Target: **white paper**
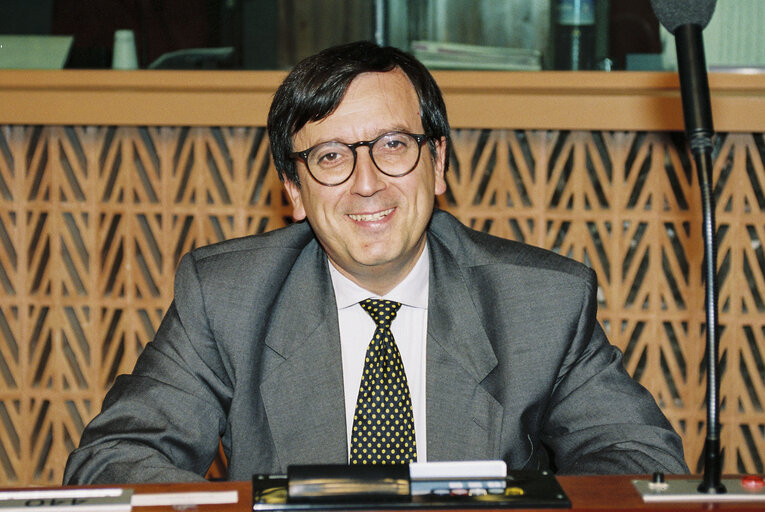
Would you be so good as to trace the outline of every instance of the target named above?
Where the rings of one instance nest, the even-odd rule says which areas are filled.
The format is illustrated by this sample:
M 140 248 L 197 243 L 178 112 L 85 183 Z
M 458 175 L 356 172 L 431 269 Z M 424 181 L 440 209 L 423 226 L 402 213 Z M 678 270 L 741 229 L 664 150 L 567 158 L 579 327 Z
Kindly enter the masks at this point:
M 87 498 L 110 497 L 121 496 L 124 490 L 120 488 L 101 488 L 97 489 L 68 489 L 44 490 L 0 491 L 0 501 L 5 500 L 20 499 L 25 500 L 46 499 Z
M 192 505 L 221 504 L 234 503 L 238 503 L 238 493 L 235 489 L 231 491 L 195 492 L 167 493 L 156 493 L 134 494 L 131 500 L 132 506 L 159 506 Z
M 501 460 L 481 460 L 479 461 L 460 461 L 438 462 L 413 463 L 409 465 L 410 475 L 411 480 L 442 480 L 451 479 L 455 480 L 479 478 L 499 478 L 504 479 L 507 475 L 507 470 L 506 463 Z

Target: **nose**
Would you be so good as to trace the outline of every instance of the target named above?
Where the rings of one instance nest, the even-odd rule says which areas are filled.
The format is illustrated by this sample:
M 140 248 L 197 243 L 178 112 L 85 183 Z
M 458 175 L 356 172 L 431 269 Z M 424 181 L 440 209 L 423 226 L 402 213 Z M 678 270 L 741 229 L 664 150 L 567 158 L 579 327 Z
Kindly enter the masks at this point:
M 351 192 L 363 196 L 372 196 L 377 192 L 385 188 L 386 184 L 384 180 L 385 176 L 377 168 L 372 159 L 368 148 L 357 148 L 357 152 L 356 165 L 353 173 L 351 187 Z

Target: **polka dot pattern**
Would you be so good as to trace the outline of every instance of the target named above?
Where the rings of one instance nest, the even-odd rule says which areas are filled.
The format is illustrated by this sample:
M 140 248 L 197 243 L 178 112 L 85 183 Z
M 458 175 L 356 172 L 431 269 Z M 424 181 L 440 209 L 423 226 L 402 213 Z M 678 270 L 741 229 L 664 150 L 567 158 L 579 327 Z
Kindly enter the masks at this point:
M 417 461 L 414 425 L 410 393 L 399 351 L 394 341 L 390 326 L 401 304 L 390 300 L 366 299 L 359 304 L 370 315 L 377 325 L 373 338 L 368 347 L 353 423 L 350 459 L 351 464 L 402 464 Z

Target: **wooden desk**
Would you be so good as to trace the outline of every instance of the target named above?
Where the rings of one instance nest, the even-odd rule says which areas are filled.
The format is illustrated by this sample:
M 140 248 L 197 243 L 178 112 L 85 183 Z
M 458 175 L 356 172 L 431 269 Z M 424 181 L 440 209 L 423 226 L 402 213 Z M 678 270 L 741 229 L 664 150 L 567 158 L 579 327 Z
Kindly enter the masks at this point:
M 623 512 L 644 511 L 648 510 L 663 511 L 679 510 L 684 511 L 742 511 L 763 510 L 763 504 L 747 503 L 721 503 L 713 504 L 693 503 L 671 504 L 645 504 L 631 483 L 632 476 L 561 476 L 558 480 L 572 502 L 572 510 L 579 512 L 612 510 Z M 134 489 L 135 494 L 227 491 L 236 490 L 240 500 L 235 504 L 200 505 L 195 507 L 173 507 L 137 506 L 132 509 L 136 512 L 165 512 L 175 510 L 193 510 L 197 512 L 242 512 L 249 511 L 251 506 L 251 484 L 247 482 L 210 482 L 206 483 L 150 484 L 125 485 Z
M 132 507 L 134 512 L 164 512 L 182 510 L 198 512 L 243 512 L 250 511 L 252 506 L 252 487 L 250 482 L 208 482 L 206 483 L 149 484 L 131 485 L 122 486 L 133 488 L 135 494 L 162 493 L 207 492 L 216 492 L 234 490 L 238 493 L 239 501 L 235 504 L 223 504 L 169 507 L 141 506 Z
M 568 496 L 572 504 L 572 509 L 578 512 L 612 510 L 624 512 L 654 510 L 659 511 L 670 511 L 674 510 L 691 511 L 708 511 L 712 510 L 729 511 L 748 511 L 765 509 L 765 505 L 752 503 L 718 503 L 712 504 L 706 503 L 648 504 L 644 503 L 641 497 L 632 484 L 631 480 L 644 476 L 560 476 L 558 480 Z

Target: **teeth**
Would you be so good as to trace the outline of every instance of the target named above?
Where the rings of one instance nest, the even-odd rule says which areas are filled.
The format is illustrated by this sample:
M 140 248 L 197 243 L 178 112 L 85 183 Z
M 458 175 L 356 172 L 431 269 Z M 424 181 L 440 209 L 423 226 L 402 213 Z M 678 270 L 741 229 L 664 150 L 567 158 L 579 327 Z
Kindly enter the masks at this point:
M 363 221 L 367 222 L 380 220 L 392 212 L 393 208 L 372 214 L 361 214 L 363 215 L 355 214 L 349 214 L 349 217 L 355 221 Z

